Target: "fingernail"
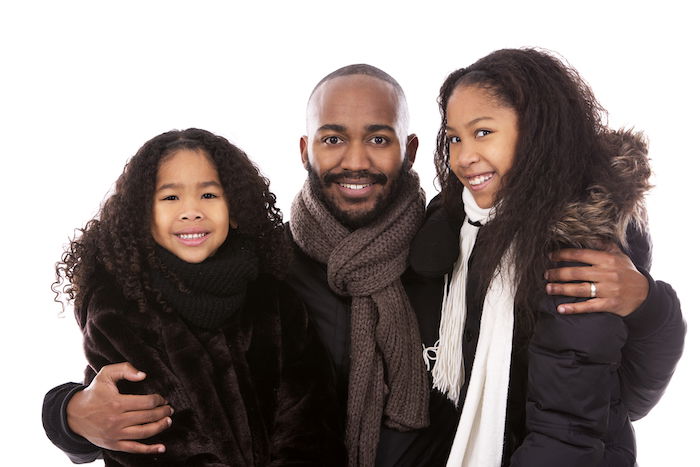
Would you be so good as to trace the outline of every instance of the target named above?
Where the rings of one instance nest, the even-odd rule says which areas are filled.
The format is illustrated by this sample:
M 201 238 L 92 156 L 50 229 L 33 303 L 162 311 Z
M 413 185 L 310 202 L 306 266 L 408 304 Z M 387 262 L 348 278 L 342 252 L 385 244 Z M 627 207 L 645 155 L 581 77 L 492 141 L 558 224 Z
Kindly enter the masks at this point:
M 546 291 L 548 294 L 552 294 L 552 286 L 551 284 L 547 284 L 546 287 Z
M 141 371 L 138 371 L 136 374 L 137 377 L 145 377 L 145 373 Z
M 168 417 L 166 421 L 167 425 L 170 426 L 172 425 L 172 419 Z
M 545 272 L 544 276 L 547 281 L 549 279 L 549 275 L 548 271 L 545 271 Z
M 157 450 L 158 453 L 164 453 L 165 451 L 165 447 L 163 446 L 159 446 Z
M 561 305 L 557 307 L 557 311 L 561 314 L 567 313 L 566 312 L 566 307 L 562 305 Z
M 174 410 L 171 406 L 170 411 L 171 411 L 170 415 L 172 416 L 174 414 Z

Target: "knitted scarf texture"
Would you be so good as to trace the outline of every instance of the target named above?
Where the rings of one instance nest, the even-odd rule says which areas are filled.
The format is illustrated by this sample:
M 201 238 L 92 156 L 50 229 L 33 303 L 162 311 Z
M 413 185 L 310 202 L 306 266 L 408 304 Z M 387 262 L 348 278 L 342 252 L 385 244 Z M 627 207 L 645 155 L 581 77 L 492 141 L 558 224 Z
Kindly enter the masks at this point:
M 293 202 L 291 214 L 290 227 L 294 242 L 310 257 L 327 265 L 327 278 L 330 288 L 337 294 L 351 297 L 350 364 L 346 429 L 346 442 L 350 467 L 374 465 L 381 424 L 403 431 L 425 427 L 428 423 L 428 380 L 423 362 L 417 320 L 401 282 L 401 276 L 406 268 L 410 242 L 420 226 L 424 215 L 425 197 L 416 174 L 411 170 L 406 176 L 394 203 L 377 219 L 369 225 L 350 231 L 331 215 L 321 200 L 315 197 L 308 180 Z
M 248 282 L 256 278 L 258 274 L 258 260 L 252 247 L 242 236 L 231 230 L 226 240 L 214 255 L 200 263 L 187 263 L 160 246 L 156 250 L 157 257 L 167 272 L 153 270 L 151 275 L 155 288 L 160 290 L 168 304 L 189 324 L 206 329 L 215 329 L 232 316 L 243 303 Z M 176 280 L 166 277 L 171 273 Z

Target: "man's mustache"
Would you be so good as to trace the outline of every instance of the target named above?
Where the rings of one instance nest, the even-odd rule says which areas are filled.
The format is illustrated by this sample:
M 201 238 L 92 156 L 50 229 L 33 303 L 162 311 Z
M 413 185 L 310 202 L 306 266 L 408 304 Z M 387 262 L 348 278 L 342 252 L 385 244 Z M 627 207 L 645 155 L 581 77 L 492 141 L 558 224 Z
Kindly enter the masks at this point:
M 388 182 L 388 177 L 381 173 L 372 173 L 366 170 L 359 171 L 346 171 L 338 173 L 325 173 L 322 180 L 326 186 L 340 181 L 345 182 L 352 180 L 361 180 L 366 181 L 368 180 L 372 183 L 384 185 Z

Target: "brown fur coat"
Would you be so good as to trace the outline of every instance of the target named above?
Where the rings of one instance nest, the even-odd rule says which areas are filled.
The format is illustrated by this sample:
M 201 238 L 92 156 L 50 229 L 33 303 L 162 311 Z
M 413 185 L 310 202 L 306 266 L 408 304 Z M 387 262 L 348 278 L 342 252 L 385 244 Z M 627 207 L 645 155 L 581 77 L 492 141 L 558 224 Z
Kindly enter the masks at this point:
M 106 281 L 86 299 L 87 322 L 83 326 L 85 351 L 90 365 L 86 371 L 86 383 L 90 382 L 98 369 L 107 364 L 128 361 L 148 375 L 143 382 L 121 384 L 121 392 L 137 394 L 160 393 L 175 410 L 172 427 L 147 442 L 163 442 L 167 449 L 165 454 L 156 456 L 134 455 L 109 451 L 104 452 L 106 465 L 230 466 L 315 465 L 342 465 L 344 461 L 341 426 L 332 390 L 327 358 L 309 323 L 304 306 L 286 285 L 270 277 L 262 276 L 249 285 L 244 306 L 221 329 L 205 330 L 186 325 L 177 313 L 158 311 L 141 313 Z

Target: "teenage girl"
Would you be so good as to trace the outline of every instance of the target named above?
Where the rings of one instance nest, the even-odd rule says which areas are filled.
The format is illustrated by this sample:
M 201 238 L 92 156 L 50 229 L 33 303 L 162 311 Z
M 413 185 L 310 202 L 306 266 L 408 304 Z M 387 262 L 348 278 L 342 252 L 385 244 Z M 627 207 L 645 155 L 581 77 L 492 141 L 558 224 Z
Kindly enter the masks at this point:
M 635 444 L 630 419 L 641 417 L 658 401 L 681 355 L 685 329 L 676 295 L 669 285 L 649 279 L 647 299 L 626 317 L 611 313 L 568 314 L 564 297 L 545 295 L 545 271 L 554 266 L 549 257 L 561 248 L 622 249 L 642 271 L 650 267 L 643 202 L 650 172 L 644 139 L 636 133 L 608 130 L 603 121 L 604 111 L 579 75 L 552 55 L 537 49 L 499 50 L 448 76 L 440 91 L 439 102 L 442 119 L 435 160 L 442 191 L 429 208 L 428 220 L 412 244 L 411 265 L 418 271 L 447 272 L 436 362 L 432 372 L 434 385 L 462 411 L 447 466 L 635 466 Z M 609 292 L 594 282 L 580 284 L 580 300 L 605 296 Z

